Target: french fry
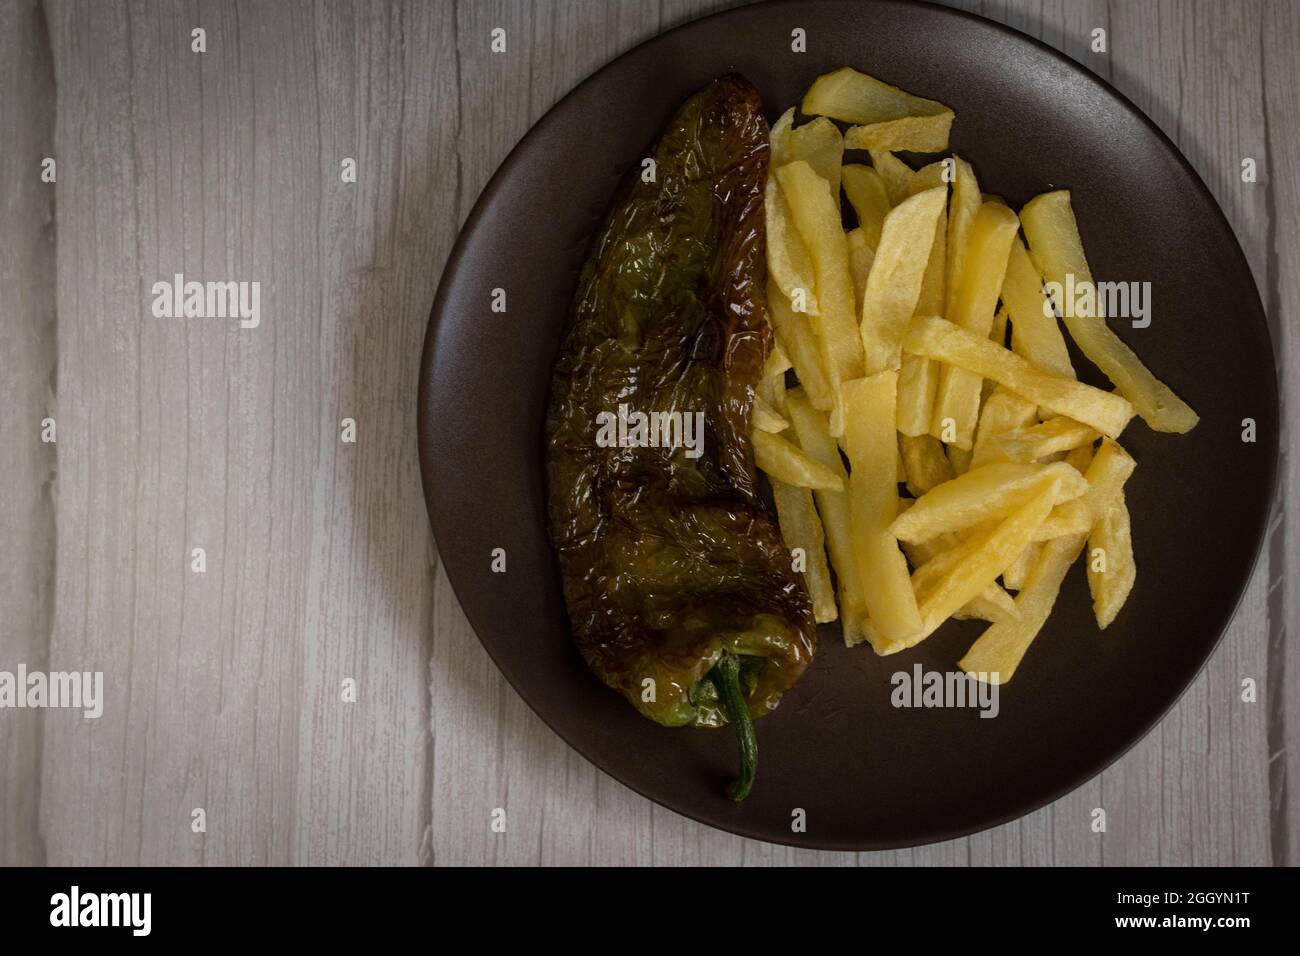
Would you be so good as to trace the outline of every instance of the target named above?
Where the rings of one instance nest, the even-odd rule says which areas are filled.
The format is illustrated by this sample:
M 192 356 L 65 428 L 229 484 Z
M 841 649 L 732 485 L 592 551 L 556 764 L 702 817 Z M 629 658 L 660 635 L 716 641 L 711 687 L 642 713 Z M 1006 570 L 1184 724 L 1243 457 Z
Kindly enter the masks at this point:
M 785 437 L 756 429 L 751 434 L 757 466 L 770 476 L 797 487 L 840 491 L 844 490 L 844 480 L 824 465 L 813 459 Z
M 878 247 L 884 219 L 892 207 L 884 181 L 876 169 L 860 164 L 848 164 L 841 169 L 844 191 L 857 217 L 867 243 L 874 250 Z
M 823 525 L 831 561 L 839 582 L 841 614 L 846 644 L 850 646 L 864 638 L 856 626 L 867 611 L 861 593 L 853 535 L 850 502 L 847 492 L 816 490 L 814 496 Z M 814 408 L 803 390 L 796 388 L 787 392 L 786 409 L 802 450 L 841 478 L 847 484 L 848 479 L 837 443 L 829 433 L 829 427 L 825 413 Z
M 864 368 L 861 339 L 857 332 L 854 290 L 849 266 L 848 243 L 842 228 L 838 201 L 832 201 L 822 180 L 805 161 L 796 161 L 777 169 L 775 174 L 789 202 L 795 224 L 811 256 L 816 277 L 820 314 L 813 318 L 813 325 L 822 348 L 823 362 L 835 404 L 832 409 L 831 425 L 833 434 L 840 435 L 839 383 L 862 376 Z
M 908 197 L 909 189 L 915 174 L 908 166 L 887 150 L 870 150 L 873 167 L 880 177 L 891 205 L 896 206 Z
M 892 210 L 886 218 L 865 291 L 861 317 L 861 336 L 866 368 L 869 373 L 898 369 L 901 361 L 901 342 L 909 321 L 914 314 L 935 233 L 935 223 L 946 199 L 946 189 L 936 188 L 909 198 Z
M 948 214 L 948 232 L 946 244 L 947 260 L 946 291 L 947 299 L 943 315 L 950 314 L 955 296 L 961 265 L 966 252 L 969 233 L 982 201 L 978 182 L 971 165 L 959 157 L 953 156 L 952 200 Z
M 905 478 L 909 492 L 919 498 L 935 487 L 955 478 L 951 464 L 945 454 L 942 444 L 929 435 L 911 436 L 903 434 L 900 438 L 900 452 L 905 472 Z
M 973 469 L 934 488 L 919 498 L 914 505 L 894 520 L 888 530 L 901 541 L 923 542 L 946 533 L 958 533 L 1004 517 L 1025 501 L 1028 494 L 1044 482 L 1049 482 L 1057 496 L 1055 504 L 1060 505 L 1073 501 L 1089 492 L 1089 485 L 1075 469 L 1063 462 L 1044 465 L 1008 463 L 996 463 Z
M 896 475 L 897 442 L 895 420 L 897 372 L 887 371 L 865 378 L 847 381 L 842 386 L 846 412 L 845 438 L 850 462 L 849 493 L 860 588 L 873 630 L 885 641 L 901 641 L 920 629 L 921 622 L 905 558 L 889 529 L 899 509 Z
M 801 306 L 797 311 L 809 315 L 817 315 L 820 310 L 815 291 L 815 276 L 811 258 L 795 225 L 788 201 L 782 192 L 775 176 L 769 175 L 765 187 L 764 209 L 766 232 L 766 256 L 770 280 L 781 290 L 788 303 Z
M 784 418 L 784 411 L 786 389 L 784 371 L 782 373 L 762 378 L 759 382 L 756 389 L 756 399 L 760 399 L 772 410 Z
M 808 162 L 815 172 L 829 184 L 833 200 L 838 206 L 845 141 L 834 123 L 824 117 L 818 117 L 798 127 L 793 127 L 794 108 L 792 107 L 772 125 L 770 133 L 770 165 L 772 169 L 800 160 Z
M 1094 458 L 1094 447 L 1090 444 L 1085 444 L 1069 452 L 1066 457 L 1065 462 L 1085 476 Z
M 938 160 L 923 167 L 912 174 L 906 188 L 906 195 L 911 196 L 934 188 L 947 187 L 949 180 L 947 173 L 948 160 Z
M 903 434 L 915 437 L 927 434 L 930 429 L 939 374 L 939 365 L 931 360 L 906 353 L 901 356 L 898 401 L 898 428 Z M 919 293 L 915 311 L 923 316 L 941 314 L 945 307 L 947 212 L 944 207 L 937 218 L 935 236 Z M 941 164 L 932 164 L 928 169 L 937 167 Z M 920 180 L 922 173 L 918 172 L 916 179 Z
M 994 582 L 982 593 L 952 615 L 954 619 L 961 620 L 973 619 L 982 620 L 992 623 L 998 623 L 1014 621 L 1020 616 L 1012 596 Z
M 1123 486 L 1136 467 L 1136 463 L 1118 443 L 1105 439 L 1087 468 L 1087 490 L 1075 499 L 1059 504 L 1041 527 L 1041 532 L 1051 537 L 1088 533 L 1122 491 Z
M 846 233 L 849 247 L 850 266 L 855 292 L 855 313 L 860 315 L 867 282 L 874 259 L 874 251 L 868 244 L 863 229 L 859 227 Z
M 1110 329 L 1102 315 L 1077 315 L 1073 308 L 1065 308 L 1061 317 L 1080 350 L 1114 383 L 1118 391 L 1131 402 L 1145 422 L 1155 431 L 1184 433 L 1192 429 L 1198 421 L 1198 415 L 1166 385 L 1154 376 L 1131 349 Z M 1075 284 L 1093 282 L 1068 192 L 1060 190 L 1041 195 L 1030 201 L 1021 212 L 1021 220 L 1030 248 L 1030 256 L 1045 280 L 1063 285 L 1071 275 Z
M 971 646 L 958 664 L 964 672 L 992 684 L 1004 684 L 1012 678 L 1028 648 L 1042 628 L 1053 608 L 1066 573 L 1077 557 L 1084 543 L 1084 534 L 1055 538 L 1046 543 L 1016 600 L 1019 617 L 1016 621 L 993 624 Z
M 932 116 L 951 111 L 948 107 L 937 101 L 921 98 L 848 67 L 844 67 L 818 77 L 805 94 L 800 109 L 806 115 L 826 116 L 849 124 L 868 125 L 909 117 Z
M 783 350 L 789 357 L 802 386 L 815 406 L 823 410 L 831 410 L 833 403 L 833 397 L 824 366 L 822 353 L 808 316 L 794 313 L 789 302 L 773 277 L 769 277 L 767 293 L 768 316 L 776 337 Z
M 781 345 L 779 341 L 773 341 L 766 357 L 761 375 L 764 380 L 781 375 L 793 367 L 791 362 Z
M 1003 573 L 1003 584 L 1008 589 L 1018 591 L 1022 590 L 1029 574 L 1036 562 L 1040 553 L 1042 545 L 1036 542 L 1027 545 L 1016 559 Z
M 814 618 L 817 623 L 831 622 L 839 617 L 826 556 L 823 530 L 814 505 L 812 492 L 805 488 L 796 487 L 769 476 L 783 540 L 788 550 L 801 549 L 804 555 L 804 578 L 813 606 Z
M 1043 282 L 1020 238 L 1016 236 L 1012 242 L 1001 293 L 1001 297 L 1012 322 L 1012 347 L 1015 352 L 1048 373 L 1064 378 L 1076 378 L 1064 339 L 1043 288 Z
M 789 428 L 789 422 L 771 405 L 760 394 L 756 394 L 752 405 L 752 424 L 755 429 L 774 434 Z
M 1099 436 L 1094 429 L 1064 416 L 1054 416 L 1041 423 L 999 435 L 996 441 L 1005 460 L 1024 462 L 1035 461 L 1063 451 L 1069 451 L 1085 444 L 1091 445 Z
M 994 387 L 981 409 L 970 466 L 976 468 L 992 462 L 1013 460 L 1002 449 L 998 442 L 999 436 L 1026 428 L 1037 422 L 1037 413 L 1034 405 L 999 385 Z
M 898 405 L 898 426 L 900 433 L 912 437 L 928 436 L 931 422 L 940 366 L 929 359 L 903 351 L 900 361 Z
M 970 536 L 955 549 L 946 572 L 930 580 L 925 588 L 917 590 L 918 605 L 922 621 L 922 629 L 903 639 L 891 639 L 876 652 L 883 654 L 895 653 L 924 640 L 948 618 L 984 592 L 1027 545 L 1035 528 L 1046 518 L 1056 497 L 1060 478 L 1054 475 L 1042 475 L 1025 500 L 993 527 Z
M 927 116 L 911 116 L 864 125 L 851 126 L 844 136 L 844 147 L 850 149 L 869 149 L 933 153 L 947 150 L 950 130 L 954 114 L 950 111 Z
M 999 345 L 1004 347 L 1008 346 L 1007 338 L 1008 320 L 1008 314 L 1006 308 L 1000 308 L 995 312 L 989 336 L 990 340 Z
M 989 335 L 1004 275 L 1011 242 L 1019 226 L 1015 214 L 1001 204 L 985 203 L 980 206 L 970 228 L 955 294 L 950 300 L 949 321 L 986 339 Z M 940 369 L 930 434 L 940 438 L 947 429 L 946 421 L 952 422 L 955 435 L 949 443 L 965 448 L 972 448 L 979 409 L 981 378 L 969 370 L 961 367 L 945 366 Z
M 939 318 L 915 318 L 904 339 L 904 348 L 911 352 L 967 369 L 982 377 L 991 379 L 1048 411 L 1073 418 L 1112 438 L 1119 435 L 1134 413 L 1133 406 L 1120 395 L 1103 391 L 1076 381 L 1058 378 L 1043 372 L 1020 357 L 982 337 Z
M 925 588 L 953 567 L 952 554 L 940 561 L 933 561 L 937 556 L 956 548 L 962 543 L 963 537 L 957 534 L 944 534 L 925 542 L 911 543 L 903 542 L 902 547 L 909 560 L 918 571 L 923 567 L 926 571 L 913 575 L 914 591 L 919 579 Z M 994 582 L 986 588 L 982 593 L 953 615 L 957 619 L 977 619 L 995 622 L 1014 619 L 1017 615 L 1014 606 L 1014 599 Z
M 1029 647 L 1050 615 L 1066 572 L 1080 554 L 1087 537 L 1087 531 L 1053 538 L 1045 543 L 1016 600 L 1021 617 L 1011 624 L 994 624 L 972 645 L 958 665 L 964 671 L 992 683 L 1005 683 L 1011 679 Z M 1122 494 L 1123 483 L 1132 471 L 1132 460 L 1115 442 L 1104 442 L 1086 469 L 1092 508 L 1107 508 L 1117 495 Z M 1091 450 L 1084 448 L 1071 453 L 1075 464 L 1082 463 Z
M 1093 527 L 1088 540 L 1087 576 L 1093 600 L 1094 612 L 1099 628 L 1105 630 L 1123 606 L 1134 585 L 1136 574 L 1136 567 L 1133 553 L 1130 516 L 1122 489 L 1111 500 Z

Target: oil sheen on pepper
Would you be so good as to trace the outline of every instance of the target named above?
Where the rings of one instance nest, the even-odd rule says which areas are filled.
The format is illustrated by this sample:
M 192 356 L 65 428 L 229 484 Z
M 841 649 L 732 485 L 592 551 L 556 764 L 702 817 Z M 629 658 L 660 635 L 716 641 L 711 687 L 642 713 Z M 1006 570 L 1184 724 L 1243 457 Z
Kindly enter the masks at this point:
M 654 181 L 645 181 L 640 163 L 623 184 L 583 269 L 553 377 L 546 425 L 549 522 L 574 639 L 590 669 L 646 716 L 667 726 L 719 726 L 729 713 L 708 675 L 724 655 L 736 655 L 749 716 L 764 716 L 800 677 L 815 652 L 816 635 L 809 598 L 769 513 L 757 493 L 749 428 L 754 392 L 770 340 L 766 319 L 763 193 L 768 164 L 768 127 L 757 90 L 741 76 L 718 78 L 683 104 L 653 149 Z M 681 447 L 600 447 L 597 415 L 618 412 L 620 405 L 639 412 L 703 413 L 703 443 L 697 458 Z

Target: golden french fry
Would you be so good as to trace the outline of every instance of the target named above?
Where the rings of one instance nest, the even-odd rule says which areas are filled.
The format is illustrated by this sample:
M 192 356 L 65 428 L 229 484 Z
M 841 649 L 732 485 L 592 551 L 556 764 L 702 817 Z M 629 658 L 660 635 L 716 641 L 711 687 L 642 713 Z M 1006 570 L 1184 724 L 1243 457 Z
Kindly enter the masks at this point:
M 957 289 L 961 265 L 966 252 L 969 233 L 982 202 L 978 181 L 971 165 L 959 157 L 953 156 L 952 200 L 948 214 L 946 294 L 947 298 L 943 315 L 950 314 Z
M 1085 444 L 1069 452 L 1064 461 L 1086 476 L 1094 457 L 1094 447 L 1090 444 Z
M 798 127 L 793 127 L 794 108 L 792 107 L 772 125 L 770 133 L 770 165 L 772 169 L 800 160 L 808 162 L 815 172 L 829 184 L 833 200 L 838 206 L 843 156 L 845 143 L 842 135 L 834 123 L 824 117 L 818 117 Z
M 838 202 L 830 199 L 825 183 L 806 161 L 796 161 L 777 169 L 775 174 L 789 202 L 795 224 L 811 256 L 816 277 L 820 314 L 811 319 L 823 352 L 823 363 L 834 401 L 838 400 L 840 382 L 862 376 L 864 369 L 861 339 L 857 332 L 854 291 L 849 264 L 848 243 L 843 230 Z M 838 433 L 836 407 L 832 409 L 831 431 Z
M 921 622 L 905 559 L 889 529 L 899 509 L 896 475 L 897 442 L 895 420 L 897 372 L 887 371 L 865 378 L 846 381 L 842 386 L 846 412 L 845 441 L 850 461 L 849 492 L 860 588 L 872 628 L 887 641 L 903 640 L 921 628 Z
M 818 314 L 820 310 L 815 291 L 815 277 L 811 258 L 795 225 L 787 199 L 782 192 L 775 176 L 769 175 L 765 187 L 766 256 L 770 280 L 781 290 L 788 303 L 800 306 L 796 311 L 809 315 Z
M 855 292 L 855 302 L 856 314 L 860 315 L 867 282 L 874 259 L 874 249 L 868 245 L 863 229 L 859 227 L 850 231 L 846 234 L 849 246 L 850 266 Z
M 860 591 L 860 583 L 854 546 L 850 502 L 847 492 L 816 490 L 813 495 L 822 520 L 831 561 L 838 579 L 845 641 L 850 646 L 863 638 L 856 624 L 865 615 L 865 606 Z M 800 445 L 804 452 L 833 472 L 847 483 L 848 479 L 838 445 L 829 432 L 829 425 L 825 413 L 816 409 L 802 390 L 795 388 L 787 393 L 786 408 Z
M 953 614 L 953 618 L 959 620 L 976 619 L 994 623 L 1010 622 L 1019 618 L 1019 612 L 1011 595 L 995 583 L 986 588 L 984 592 Z
M 923 542 L 943 534 L 961 532 L 1004 517 L 1025 501 L 1027 496 L 1043 482 L 1052 482 L 1057 506 L 1073 501 L 1089 492 L 1089 485 L 1077 471 L 1064 462 L 1041 465 L 1002 462 L 974 468 L 922 495 L 911 508 L 896 518 L 888 530 L 898 539 L 910 542 Z
M 1020 238 L 1016 236 L 1011 246 L 1001 296 L 1012 323 L 1012 347 L 1015 352 L 1048 373 L 1064 378 L 1076 378 L 1064 339 L 1043 289 L 1042 279 L 1032 262 Z
M 1029 427 L 1000 434 L 996 440 L 1002 455 L 1008 460 L 1022 462 L 1035 461 L 1063 451 L 1069 451 L 1086 444 L 1091 445 L 1099 436 L 1095 429 L 1064 416 L 1054 416 L 1041 423 Z
M 773 341 L 766 357 L 761 375 L 763 379 L 771 378 L 782 374 L 793 367 L 791 362 L 781 345 L 779 341 Z
M 1198 415 L 1166 385 L 1154 376 L 1131 349 L 1109 328 L 1101 314 L 1078 314 L 1075 308 L 1059 309 L 1062 319 L 1079 348 L 1115 385 L 1118 391 L 1131 402 L 1145 422 L 1156 431 L 1184 433 L 1192 429 L 1198 421 Z M 1065 286 L 1070 276 L 1076 288 L 1081 283 L 1093 283 L 1068 191 L 1060 190 L 1041 195 L 1030 201 L 1021 212 L 1021 220 L 1030 248 L 1030 256 L 1047 282 Z
M 756 398 L 761 400 L 771 409 L 783 418 L 786 390 L 784 373 L 761 378 L 756 388 Z
M 972 645 L 958 665 L 964 671 L 990 683 L 1002 684 L 1011 679 L 1029 647 L 1050 615 L 1066 573 L 1083 548 L 1087 535 L 1085 531 L 1054 538 L 1045 543 L 1016 600 L 1020 615 L 1018 621 L 993 625 Z M 1088 467 L 1086 477 L 1091 487 L 1087 495 L 1096 495 L 1093 506 L 1108 507 L 1115 496 L 1122 493 L 1123 482 L 1132 471 L 1132 461 L 1115 442 L 1105 441 Z M 1091 450 L 1082 447 L 1071 454 L 1076 463 L 1082 463 Z
M 887 150 L 870 150 L 873 167 L 880 177 L 891 205 L 896 206 L 908 197 L 911 184 L 915 174 L 908 166 Z
M 991 328 L 989 337 L 994 343 L 1004 347 L 1008 347 L 1007 334 L 1008 324 L 1008 314 L 1006 308 L 1000 308 L 995 313 Z
M 839 617 L 825 552 L 824 533 L 814 505 L 812 493 L 806 488 L 796 487 L 769 476 L 782 537 L 787 548 L 793 553 L 800 548 L 804 558 L 804 579 L 812 602 L 815 622 L 822 623 L 833 621 Z
M 898 428 L 903 434 L 915 437 L 929 433 L 937 390 L 940 366 L 931 360 L 906 353 L 901 356 L 898 402 Z M 936 224 L 935 237 L 922 281 L 915 312 L 922 315 L 940 314 L 945 306 L 947 211 L 941 208 Z
M 906 192 L 908 197 L 933 188 L 947 187 L 950 178 L 948 171 L 950 160 L 945 159 L 933 162 L 914 172 L 907 185 Z
M 850 149 L 869 149 L 933 153 L 947 150 L 950 130 L 954 115 L 951 111 L 927 116 L 912 116 L 865 125 L 851 126 L 844 136 L 844 147 Z
M 818 77 L 805 94 L 800 109 L 805 115 L 826 116 L 849 124 L 868 125 L 909 117 L 932 116 L 951 111 L 948 107 L 937 101 L 919 97 L 848 67 L 844 67 Z
M 767 293 L 768 316 L 776 337 L 791 361 L 802 386 L 815 406 L 824 410 L 831 410 L 833 403 L 833 397 L 824 366 L 822 352 L 808 316 L 797 314 L 792 310 L 789 302 L 773 278 L 769 277 Z
M 845 488 L 842 478 L 824 465 L 809 456 L 793 443 L 779 435 L 755 429 L 751 434 L 757 466 L 770 476 L 797 487 L 840 491 Z
M 908 490 L 919 498 L 937 486 L 954 479 L 955 475 L 941 443 L 929 435 L 913 436 L 902 434 L 900 438 L 900 450 Z
M 985 203 L 979 207 L 968 234 L 956 292 L 950 302 L 949 321 L 984 338 L 989 336 L 1002 283 L 1011 242 L 1019 228 L 1015 214 L 1001 204 Z M 981 378 L 966 368 L 947 366 L 940 369 L 930 434 L 940 437 L 951 427 L 955 435 L 950 443 L 965 448 L 972 448 L 979 409 Z
M 918 573 L 913 575 L 913 584 L 916 591 L 918 581 L 925 587 L 950 570 L 953 564 L 951 555 L 940 561 L 932 560 L 939 555 L 956 548 L 964 540 L 962 535 L 948 533 L 924 542 L 914 543 L 901 542 L 903 550 Z M 995 622 L 1014 619 L 1018 614 L 1014 607 L 1014 599 L 994 582 L 974 599 L 952 616 L 958 619 L 977 619 Z M 884 642 L 877 640 L 875 644 L 883 646 Z
M 1124 484 L 1135 469 L 1136 463 L 1118 443 L 1105 439 L 1086 469 L 1087 490 L 1075 499 L 1058 505 L 1039 530 L 1042 534 L 1053 537 L 1089 532 L 1122 490 Z
M 861 337 L 867 372 L 872 373 L 898 369 L 901 361 L 901 342 L 916 305 L 934 237 L 935 223 L 946 199 L 946 189 L 936 188 L 909 198 L 892 210 L 886 218 L 866 286 L 861 316 Z
M 1029 574 L 1037 560 L 1042 547 L 1041 543 L 1034 542 L 1025 547 L 1017 558 L 1003 573 L 1003 584 L 1008 589 L 1017 591 L 1022 590 Z
M 1122 489 L 1110 502 L 1093 527 L 1088 540 L 1087 576 L 1093 600 L 1094 613 L 1099 627 L 1103 630 L 1110 624 L 1123 606 L 1135 583 L 1136 567 L 1133 552 L 1130 516 Z
M 973 448 L 971 467 L 976 468 L 992 462 L 1013 460 L 1002 451 L 997 439 L 1004 434 L 1028 428 L 1038 421 L 1036 407 L 1018 395 L 999 385 L 994 387 L 982 407 Z
M 841 171 L 844 191 L 856 214 L 867 243 L 874 250 L 878 247 L 884 219 L 892 207 L 884 182 L 877 170 L 871 167 L 859 164 L 844 165 Z
M 958 664 L 964 672 L 992 684 L 1003 684 L 1011 679 L 1030 645 L 1051 613 L 1066 573 L 1077 557 L 1084 543 L 1084 535 L 1073 535 L 1054 539 L 1046 543 L 1015 601 L 1019 614 L 1018 620 L 991 625 L 972 645 Z
M 1046 518 L 1057 495 L 1058 476 L 1043 474 L 1029 492 L 1029 497 L 993 527 L 972 535 L 955 548 L 946 573 L 929 579 L 925 588 L 917 590 L 917 599 L 923 628 L 903 640 L 891 639 L 878 653 L 887 654 L 913 646 L 931 634 L 948 618 L 984 592 L 1027 545 L 1035 528 Z
M 904 340 L 904 348 L 911 352 L 967 369 L 984 378 L 991 379 L 1037 405 L 1057 414 L 1066 415 L 1093 427 L 1104 435 L 1117 438 L 1133 415 L 1133 406 L 1120 395 L 1103 391 L 1076 381 L 1062 379 L 1043 372 L 1020 357 L 983 337 L 941 319 L 931 317 L 914 319 Z
M 939 375 L 939 364 L 928 359 L 908 352 L 903 352 L 900 360 L 898 406 L 898 427 L 901 434 L 913 437 L 928 436 Z
M 789 428 L 789 422 L 771 405 L 760 394 L 756 394 L 752 406 L 752 423 L 754 428 L 766 432 L 775 434 Z

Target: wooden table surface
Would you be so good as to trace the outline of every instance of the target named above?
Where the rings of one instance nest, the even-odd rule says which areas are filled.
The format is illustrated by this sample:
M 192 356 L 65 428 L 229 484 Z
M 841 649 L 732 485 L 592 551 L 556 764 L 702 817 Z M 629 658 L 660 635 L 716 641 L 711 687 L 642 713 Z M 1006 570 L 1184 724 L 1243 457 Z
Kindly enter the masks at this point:
M 516 141 L 567 90 L 625 48 L 726 3 L 467 0 L 458 3 L 46 2 L 0 0 L 0 244 L 0 435 L 5 480 L 0 485 L 0 669 L 103 670 L 105 711 L 97 721 L 66 710 L 0 710 L 0 863 L 105 864 L 1255 864 L 1300 862 L 1300 653 L 1286 639 L 1299 632 L 1300 509 L 1280 509 L 1298 480 L 1296 458 L 1285 449 L 1279 503 L 1260 564 L 1230 631 L 1206 669 L 1161 725 L 1112 768 L 1042 811 L 974 837 L 907 851 L 853 854 L 794 850 L 738 838 L 689 821 L 632 793 L 571 751 L 513 693 L 474 637 L 437 562 L 421 497 L 415 433 L 417 365 L 437 275 L 480 189 Z M 1051 43 L 1118 86 L 1168 133 L 1203 176 L 1237 231 L 1270 314 L 1286 394 L 1297 407 L 1296 314 L 1300 293 L 1300 3 L 1008 0 L 961 5 Z M 263 325 L 153 318 L 151 285 L 173 275 L 259 279 Z M 493 28 L 507 30 L 507 53 L 489 53 Z M 1107 30 L 1108 53 L 1089 50 L 1093 28 Z M 1107 832 L 1091 832 L 1092 808 L 1107 809 Z M 1242 158 L 1257 161 L 1258 182 L 1241 181 Z M 506 833 L 490 829 L 495 807 L 508 808 Z M 56 183 L 41 181 L 42 158 L 56 158 Z M 341 419 L 356 421 L 356 443 L 340 441 Z M 57 442 L 40 441 L 44 418 L 56 420 Z M 206 53 L 191 51 L 193 28 L 206 30 Z M 1243 679 L 1258 682 L 1258 701 L 1242 701 Z M 356 183 L 340 181 L 344 159 L 356 160 Z M 193 571 L 193 548 L 204 548 L 206 571 Z M 1299 433 L 1288 415 L 1284 444 Z

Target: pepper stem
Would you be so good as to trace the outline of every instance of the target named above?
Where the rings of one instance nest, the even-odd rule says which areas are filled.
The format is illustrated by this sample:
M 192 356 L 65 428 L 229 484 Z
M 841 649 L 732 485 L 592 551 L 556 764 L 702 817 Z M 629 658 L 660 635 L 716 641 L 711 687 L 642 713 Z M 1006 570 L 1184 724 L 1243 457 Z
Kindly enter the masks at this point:
M 707 676 L 717 689 L 720 701 L 731 723 L 735 726 L 739 742 L 741 769 L 739 778 L 726 786 L 726 795 L 736 802 L 742 801 L 748 794 L 755 779 L 757 763 L 757 741 L 755 731 L 740 680 L 740 659 L 737 654 L 724 653 Z

